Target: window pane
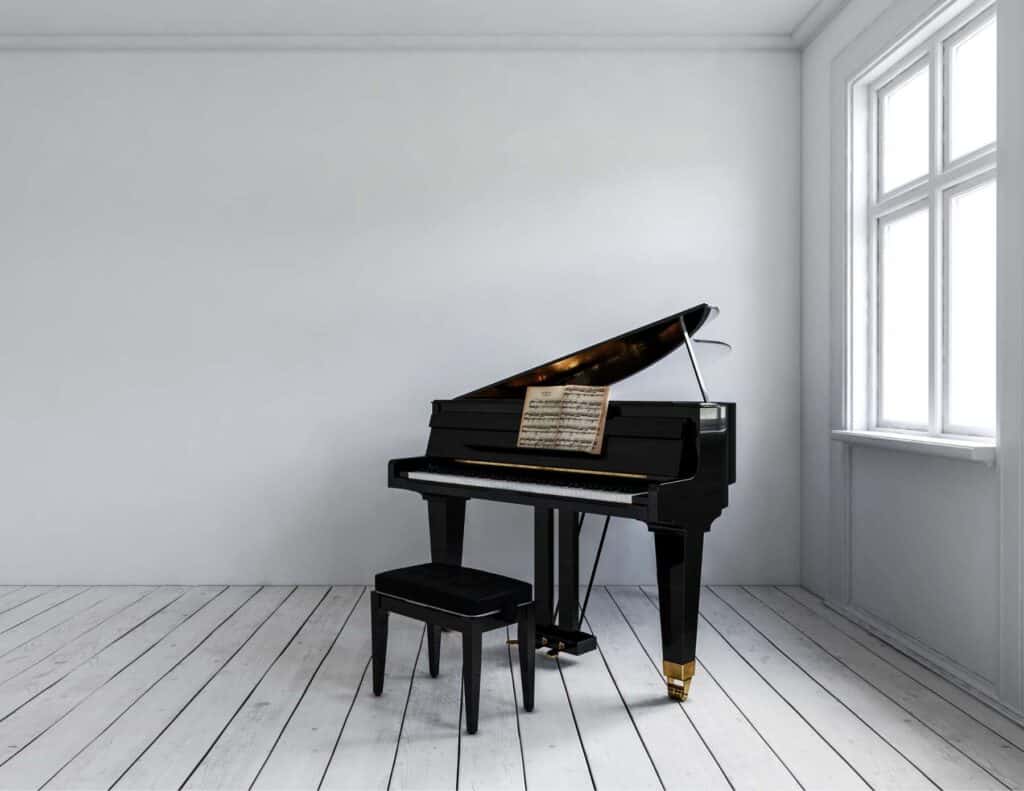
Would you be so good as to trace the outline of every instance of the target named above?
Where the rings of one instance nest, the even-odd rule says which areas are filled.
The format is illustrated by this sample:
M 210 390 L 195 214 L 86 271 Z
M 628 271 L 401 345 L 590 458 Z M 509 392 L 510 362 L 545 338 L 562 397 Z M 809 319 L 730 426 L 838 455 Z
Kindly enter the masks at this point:
M 882 94 L 880 105 L 881 126 L 879 132 L 880 140 L 881 188 L 884 193 L 927 174 L 929 167 L 929 66 L 924 66 L 911 76 Z
M 954 195 L 949 204 L 949 242 L 948 283 L 949 302 L 948 355 L 948 421 L 951 426 L 993 435 L 996 421 L 996 188 L 994 180 L 970 190 Z
M 926 208 L 893 220 L 881 222 L 878 272 L 879 392 L 878 419 L 881 424 L 926 427 L 929 421 L 929 215 Z
M 997 107 L 996 23 L 994 19 L 951 47 L 949 53 L 950 84 L 949 137 L 949 158 L 954 159 L 996 141 Z

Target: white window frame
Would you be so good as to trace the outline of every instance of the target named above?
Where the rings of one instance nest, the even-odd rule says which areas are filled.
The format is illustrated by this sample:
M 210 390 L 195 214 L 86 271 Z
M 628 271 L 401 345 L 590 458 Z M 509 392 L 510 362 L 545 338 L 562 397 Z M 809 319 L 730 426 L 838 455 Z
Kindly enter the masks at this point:
M 864 293 L 862 274 L 851 265 L 863 251 L 863 184 L 851 166 L 851 152 L 865 150 L 861 132 L 850 123 L 852 109 L 867 109 L 866 90 L 860 81 L 868 70 L 881 64 L 902 46 L 918 44 L 973 5 L 970 0 L 896 0 L 869 22 L 831 60 L 829 77 L 828 140 L 829 342 L 828 418 L 831 434 L 826 515 L 814 508 L 813 527 L 827 526 L 828 596 L 840 609 L 854 601 L 853 555 L 856 544 L 854 509 L 864 503 L 857 497 L 856 470 L 885 461 L 892 470 L 906 470 L 914 455 L 939 456 L 946 460 L 921 460 L 929 473 L 960 474 L 997 481 L 999 637 L 997 677 L 989 682 L 932 651 L 925 659 L 964 687 L 1018 713 L 1024 710 L 1024 493 L 1024 343 L 1024 311 L 1024 222 L 1024 156 L 1024 108 L 1016 75 L 1024 74 L 1024 2 L 999 2 L 998 111 L 999 150 L 997 289 L 997 454 L 993 438 L 956 439 L 865 430 L 851 377 L 864 365 L 852 340 L 862 336 L 864 318 L 855 308 L 857 295 Z M 914 655 L 914 640 L 890 631 L 888 636 Z M 979 462 L 994 465 L 993 474 L 960 466 Z M 813 464 L 821 464 L 819 455 L 813 454 Z
M 850 411 L 845 429 L 837 432 L 850 439 L 863 432 L 886 434 L 919 444 L 947 445 L 951 455 L 961 455 L 965 446 L 977 445 L 983 450 L 995 445 L 992 432 L 981 427 L 952 425 L 948 421 L 948 366 L 945 359 L 949 333 L 948 254 L 948 207 L 951 196 L 997 178 L 997 141 L 950 161 L 948 136 L 950 101 L 948 65 L 951 48 L 991 20 L 996 13 L 994 0 L 978 0 L 924 31 L 916 31 L 866 70 L 852 83 L 851 94 L 860 92 L 861 100 L 849 102 L 849 163 L 851 178 L 848 218 L 848 295 L 847 404 Z M 929 282 L 930 323 L 929 328 L 929 418 L 927 426 L 883 421 L 879 416 L 881 356 L 878 301 L 881 223 L 927 206 L 930 215 Z M 929 123 L 929 169 L 926 175 L 882 193 L 880 135 L 884 96 L 923 68 L 928 68 L 930 84 Z

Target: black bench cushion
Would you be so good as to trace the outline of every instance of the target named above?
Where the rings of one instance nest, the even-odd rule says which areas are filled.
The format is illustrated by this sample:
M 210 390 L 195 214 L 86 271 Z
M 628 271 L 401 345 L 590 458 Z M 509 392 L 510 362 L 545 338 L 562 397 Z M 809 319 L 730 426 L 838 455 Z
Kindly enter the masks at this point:
M 466 615 L 480 615 L 500 610 L 506 617 L 511 616 L 516 606 L 532 600 L 532 589 L 530 583 L 481 570 L 438 563 L 427 563 L 383 572 L 376 575 L 375 586 L 379 593 L 409 600 L 425 605 Z

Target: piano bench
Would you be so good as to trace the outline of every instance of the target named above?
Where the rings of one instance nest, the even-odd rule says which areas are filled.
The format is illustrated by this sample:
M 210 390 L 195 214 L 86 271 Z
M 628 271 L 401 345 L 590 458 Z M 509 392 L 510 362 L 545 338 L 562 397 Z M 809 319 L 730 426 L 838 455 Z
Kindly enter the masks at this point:
M 373 693 L 379 697 L 383 690 L 389 613 L 395 613 L 425 622 L 427 630 L 430 676 L 438 677 L 441 633 L 444 629 L 461 632 L 467 733 L 477 732 L 479 705 L 483 632 L 516 623 L 524 707 L 526 711 L 532 711 L 534 702 L 534 671 L 536 632 L 535 611 L 530 583 L 476 569 L 437 563 L 428 563 L 384 572 L 376 575 L 375 589 L 371 594 Z

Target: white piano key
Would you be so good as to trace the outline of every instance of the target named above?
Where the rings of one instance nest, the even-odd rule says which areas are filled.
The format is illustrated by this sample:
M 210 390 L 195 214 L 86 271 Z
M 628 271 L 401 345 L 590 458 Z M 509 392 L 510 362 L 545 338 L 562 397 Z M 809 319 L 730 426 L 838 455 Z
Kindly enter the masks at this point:
M 406 476 L 410 479 L 508 490 L 543 495 L 566 497 L 577 499 L 632 504 L 634 497 L 645 493 L 645 490 L 630 492 L 561 486 L 529 482 L 499 479 L 482 476 L 472 476 L 410 471 Z

